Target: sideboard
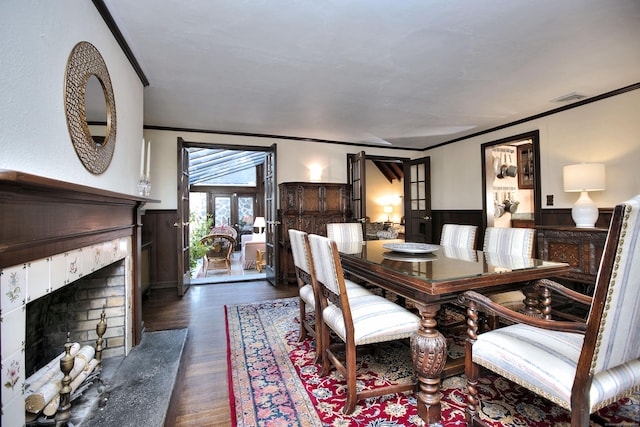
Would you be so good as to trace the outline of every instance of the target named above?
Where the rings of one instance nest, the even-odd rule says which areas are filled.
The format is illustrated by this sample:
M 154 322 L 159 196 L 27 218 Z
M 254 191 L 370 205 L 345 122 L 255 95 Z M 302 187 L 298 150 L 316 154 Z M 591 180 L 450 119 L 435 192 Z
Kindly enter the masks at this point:
M 569 263 L 572 269 L 565 277 L 574 283 L 583 285 L 578 287 L 581 292 L 591 294 L 594 286 L 608 231 L 606 228 L 587 228 L 542 226 L 537 228 L 537 237 L 538 257 L 545 260 Z

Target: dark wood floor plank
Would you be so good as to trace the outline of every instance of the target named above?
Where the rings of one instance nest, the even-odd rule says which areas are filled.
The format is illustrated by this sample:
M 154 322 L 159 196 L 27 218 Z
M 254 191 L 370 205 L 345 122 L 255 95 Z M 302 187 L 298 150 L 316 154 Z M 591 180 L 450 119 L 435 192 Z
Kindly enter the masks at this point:
M 143 318 L 146 331 L 151 331 L 182 328 L 188 328 L 189 339 L 185 353 L 185 368 L 184 388 L 177 395 L 181 397 L 178 403 L 175 427 L 214 426 L 229 426 L 231 423 L 227 380 L 226 339 L 224 305 L 251 303 L 289 297 L 297 295 L 297 287 L 293 286 L 275 288 L 266 281 L 255 281 L 192 286 L 184 297 L 178 297 L 176 289 L 154 289 L 143 302 Z

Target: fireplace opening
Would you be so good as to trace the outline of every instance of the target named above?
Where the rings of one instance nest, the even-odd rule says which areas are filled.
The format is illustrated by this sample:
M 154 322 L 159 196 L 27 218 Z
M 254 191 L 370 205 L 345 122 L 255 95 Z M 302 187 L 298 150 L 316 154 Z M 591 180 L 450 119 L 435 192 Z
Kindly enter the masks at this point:
M 107 331 L 103 337 L 103 358 L 125 355 L 125 303 L 126 299 L 125 272 L 125 261 L 122 259 L 73 282 L 26 305 L 25 373 L 27 377 L 51 361 L 63 352 L 68 332 L 72 342 L 77 342 L 82 346 L 89 345 L 95 348 L 97 339 L 96 326 L 104 309 L 108 326 Z

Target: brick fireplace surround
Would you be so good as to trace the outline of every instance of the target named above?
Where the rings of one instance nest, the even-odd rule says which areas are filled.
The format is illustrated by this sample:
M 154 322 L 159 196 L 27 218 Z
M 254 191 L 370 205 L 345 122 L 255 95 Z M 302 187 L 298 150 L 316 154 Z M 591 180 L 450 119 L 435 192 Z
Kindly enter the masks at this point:
M 153 200 L 103 190 L 7 170 L 0 170 L 0 257 L 1 321 L 2 391 L 1 395 L 2 425 L 24 425 L 25 342 L 26 330 L 26 307 L 28 303 L 90 275 L 106 266 L 123 270 L 124 296 L 120 298 L 124 306 L 118 325 L 125 335 L 113 340 L 119 344 L 109 351 L 125 355 L 140 342 L 143 328 L 141 313 L 140 271 L 141 253 L 141 215 L 144 204 Z

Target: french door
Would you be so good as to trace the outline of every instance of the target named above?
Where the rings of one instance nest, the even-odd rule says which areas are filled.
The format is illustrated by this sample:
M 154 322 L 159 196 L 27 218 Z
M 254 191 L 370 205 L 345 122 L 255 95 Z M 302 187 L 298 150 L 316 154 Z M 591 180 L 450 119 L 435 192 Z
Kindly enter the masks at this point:
M 178 277 L 177 290 L 179 296 L 183 296 L 189 288 L 191 275 L 190 268 L 190 260 L 189 251 L 190 247 L 189 232 L 189 216 L 190 212 L 189 199 L 189 155 L 188 150 L 182 138 L 178 138 L 177 147 L 178 168 L 177 217 L 174 227 L 176 227 L 177 237 L 177 263 Z
M 404 173 L 405 227 L 405 241 L 425 243 L 432 241 L 432 219 L 430 185 L 430 157 L 426 157 L 417 159 L 405 161 L 403 165 Z
M 270 151 L 266 154 L 265 163 L 264 186 L 266 233 L 266 241 L 265 266 L 266 278 L 272 285 L 276 286 L 280 284 L 278 281 L 281 276 L 276 272 L 281 271 L 279 253 L 277 245 L 280 239 L 281 225 L 277 216 L 277 196 L 276 185 L 277 181 L 276 172 L 276 159 L 277 145 L 273 144 Z

